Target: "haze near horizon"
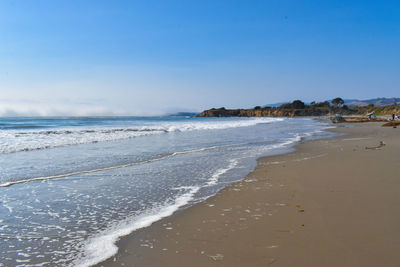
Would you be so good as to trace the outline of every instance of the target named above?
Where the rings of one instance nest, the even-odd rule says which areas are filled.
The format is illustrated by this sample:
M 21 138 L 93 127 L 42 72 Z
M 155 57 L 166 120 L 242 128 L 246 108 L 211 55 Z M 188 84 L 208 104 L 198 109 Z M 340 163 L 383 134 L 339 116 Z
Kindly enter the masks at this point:
M 177 1 L 16 1 L 5 0 L 0 3 L 0 116 L 49 116 L 66 115 L 79 116 L 102 115 L 156 115 L 179 111 L 199 111 L 213 107 L 242 108 L 300 99 L 304 101 L 320 101 L 336 97 L 361 99 L 399 96 L 400 68 L 400 4 L 395 1 L 348 1 L 342 4 L 335 1 L 256 1 L 205 1 L 197 2 Z

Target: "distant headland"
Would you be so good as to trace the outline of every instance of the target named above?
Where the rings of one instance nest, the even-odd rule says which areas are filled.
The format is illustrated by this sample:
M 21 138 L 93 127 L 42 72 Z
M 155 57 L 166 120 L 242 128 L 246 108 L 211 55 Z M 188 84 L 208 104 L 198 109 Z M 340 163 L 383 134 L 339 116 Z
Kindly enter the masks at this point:
M 251 109 L 227 109 L 223 107 L 219 108 L 214 108 L 202 111 L 199 117 L 266 117 L 270 116 L 277 117 L 320 116 L 333 115 L 331 114 L 354 115 L 364 115 L 371 112 L 377 115 L 381 115 L 400 114 L 400 98 L 379 98 L 367 100 L 344 100 L 338 97 L 329 101 L 317 102 L 312 102 L 307 104 L 300 100 L 295 100 L 290 103 L 285 103 L 278 106 L 257 106 Z

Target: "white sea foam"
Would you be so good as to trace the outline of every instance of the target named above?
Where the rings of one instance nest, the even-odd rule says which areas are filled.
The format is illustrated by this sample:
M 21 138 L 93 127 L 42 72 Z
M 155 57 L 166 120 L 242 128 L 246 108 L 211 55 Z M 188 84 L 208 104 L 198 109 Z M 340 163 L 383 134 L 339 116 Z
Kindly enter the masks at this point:
M 213 147 L 208 147 L 197 149 L 184 151 L 180 151 L 172 153 L 166 154 L 157 158 L 142 161 L 134 162 L 118 165 L 101 168 L 89 170 L 85 170 L 67 173 L 56 175 L 37 177 L 25 179 L 18 179 L 11 181 L 0 183 L 0 187 L 8 187 L 13 185 L 27 183 L 31 182 L 58 179 L 79 175 L 99 172 L 117 169 L 129 167 L 137 165 L 149 163 L 166 159 L 167 158 L 179 155 L 184 154 L 194 153 L 212 149 L 217 148 L 217 146 L 211 146 Z M 9 209 L 10 213 L 12 213 L 12 207 L 4 205 L 2 205 Z
M 154 134 L 202 130 L 215 130 L 231 128 L 253 126 L 262 123 L 270 123 L 282 121 L 282 118 L 251 118 L 247 119 L 242 119 L 222 121 L 217 120 L 213 121 L 206 121 L 200 120 L 188 122 L 160 122 L 157 124 L 150 124 L 139 126 L 116 128 L 84 128 L 86 129 L 69 128 L 46 130 L 9 130 L 0 132 L 0 154 L 5 153 L 11 153 L 21 151 L 25 151 L 50 148 L 63 146 L 119 140 Z
M 79 175 L 105 171 L 128 167 L 152 162 L 162 160 L 170 157 L 179 155 L 184 154 L 200 152 L 216 148 L 218 147 L 216 146 L 184 151 L 180 151 L 167 154 L 157 158 L 137 162 L 133 162 L 119 165 L 106 167 L 97 169 L 77 171 L 75 172 L 61 174 L 48 176 L 36 177 L 25 179 L 18 179 L 11 181 L 0 183 L 0 187 L 8 187 L 13 185 L 39 181 L 58 179 Z M 209 186 L 215 185 L 218 181 L 219 177 L 237 165 L 237 160 L 232 159 L 229 164 L 226 168 L 218 169 L 211 177 L 207 184 Z M 296 136 L 285 141 L 281 143 L 270 145 L 266 147 L 267 150 L 271 150 L 280 148 L 285 147 L 291 144 L 301 141 L 304 136 L 296 135 Z M 12 208 L 8 206 L 4 205 L 5 207 L 9 209 L 10 213 L 12 212 Z M 311 136 L 313 134 L 306 134 L 307 136 Z
M 234 168 L 235 168 L 238 163 L 238 160 L 236 159 L 231 159 L 229 164 L 226 168 L 222 168 L 215 171 L 215 172 L 211 177 L 207 183 L 208 186 L 212 186 L 218 183 L 220 176 L 224 174 L 230 170 Z
M 111 226 L 108 229 L 89 239 L 85 243 L 83 252 L 81 256 L 73 262 L 71 266 L 78 266 L 82 267 L 91 266 L 110 258 L 118 252 L 118 248 L 115 244 L 119 239 L 121 237 L 129 234 L 136 230 L 147 227 L 161 219 L 170 216 L 180 208 L 188 204 L 201 187 L 192 187 L 188 187 L 189 191 L 177 197 L 173 203 L 167 203 L 159 207 L 157 207 L 147 212 Z

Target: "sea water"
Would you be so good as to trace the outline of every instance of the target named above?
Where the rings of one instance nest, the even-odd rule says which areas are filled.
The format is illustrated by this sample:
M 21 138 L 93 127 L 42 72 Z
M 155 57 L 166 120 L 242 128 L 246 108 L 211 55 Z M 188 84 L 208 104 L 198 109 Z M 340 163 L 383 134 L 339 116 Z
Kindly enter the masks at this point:
M 296 143 L 305 138 L 318 138 L 330 135 L 322 129 L 329 127 L 329 123 L 308 119 L 268 118 L 199 118 L 170 116 L 145 118 L 134 117 L 78 118 L 0 118 L 0 266 L 89 266 L 105 260 L 117 252 L 116 241 L 121 237 L 170 215 L 180 209 L 186 208 L 211 196 L 231 183 L 244 178 L 246 174 L 254 168 L 258 157 L 287 151 Z

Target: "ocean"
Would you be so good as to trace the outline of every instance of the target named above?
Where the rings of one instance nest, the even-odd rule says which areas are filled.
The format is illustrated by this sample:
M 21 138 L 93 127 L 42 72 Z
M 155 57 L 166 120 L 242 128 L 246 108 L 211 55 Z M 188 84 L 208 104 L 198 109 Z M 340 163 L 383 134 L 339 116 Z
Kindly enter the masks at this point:
M 291 151 L 294 144 L 306 139 L 327 137 L 333 134 L 322 130 L 331 126 L 326 122 L 305 118 L 198 118 L 178 116 L 164 117 L 14 118 L 0 118 L 0 266 L 90 266 L 113 256 L 118 249 L 115 243 L 119 238 L 163 218 L 206 199 L 233 182 L 243 179 L 255 166 L 258 157 Z

